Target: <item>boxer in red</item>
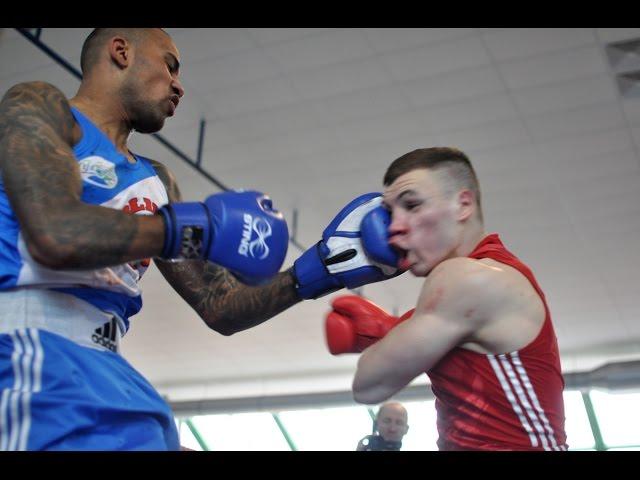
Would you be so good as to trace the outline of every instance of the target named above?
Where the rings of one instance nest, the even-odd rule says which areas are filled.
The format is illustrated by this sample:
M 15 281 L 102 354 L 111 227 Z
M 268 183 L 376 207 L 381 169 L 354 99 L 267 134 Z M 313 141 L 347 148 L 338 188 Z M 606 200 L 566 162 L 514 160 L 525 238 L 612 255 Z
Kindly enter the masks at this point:
M 382 209 L 389 213 L 388 242 L 398 255 L 397 266 L 425 279 L 414 309 L 397 319 L 362 297 L 350 296 L 336 298 L 326 323 L 327 339 L 331 353 L 361 352 L 353 384 L 354 399 L 360 403 L 377 404 L 391 397 L 425 371 L 429 377 L 436 402 L 439 450 L 568 450 L 564 428 L 563 381 L 556 337 L 545 297 L 531 270 L 504 246 L 498 234 L 485 232 L 477 177 L 467 156 L 455 148 L 429 148 L 412 151 L 394 161 L 385 173 Z M 389 254 L 378 259 L 389 263 Z

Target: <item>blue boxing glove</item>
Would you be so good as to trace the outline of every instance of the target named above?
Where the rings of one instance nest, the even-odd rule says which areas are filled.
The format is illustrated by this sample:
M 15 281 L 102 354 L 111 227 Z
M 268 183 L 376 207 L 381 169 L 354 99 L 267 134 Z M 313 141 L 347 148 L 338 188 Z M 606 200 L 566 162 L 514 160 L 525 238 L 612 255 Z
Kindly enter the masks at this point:
M 157 211 L 163 216 L 165 224 L 165 243 L 160 257 L 167 259 L 204 259 L 225 267 L 242 282 L 251 285 L 257 285 L 265 282 L 278 273 L 286 256 L 289 237 L 287 225 L 282 213 L 274 209 L 270 197 L 256 191 L 229 191 L 223 193 L 211 195 L 203 202 L 182 202 L 165 205 Z
M 358 197 L 341 210 L 323 233 L 322 240 L 302 254 L 294 263 L 293 272 L 297 283 L 296 288 L 299 296 L 306 299 L 317 298 L 345 287 L 351 289 L 397 276 L 402 272 L 395 266 L 384 265 L 369 257 L 363 246 L 363 234 L 360 226 L 364 217 L 381 205 L 382 197 L 380 193 L 369 193 Z M 378 228 L 368 238 L 369 243 L 373 245 L 380 229 Z M 383 242 L 389 249 L 385 235 Z
M 380 205 L 365 215 L 361 223 L 361 227 L 362 243 L 365 251 L 370 259 L 381 264 L 397 267 L 400 259 L 398 252 L 391 247 L 388 242 L 389 236 L 388 232 L 391 221 L 391 217 L 390 212 Z

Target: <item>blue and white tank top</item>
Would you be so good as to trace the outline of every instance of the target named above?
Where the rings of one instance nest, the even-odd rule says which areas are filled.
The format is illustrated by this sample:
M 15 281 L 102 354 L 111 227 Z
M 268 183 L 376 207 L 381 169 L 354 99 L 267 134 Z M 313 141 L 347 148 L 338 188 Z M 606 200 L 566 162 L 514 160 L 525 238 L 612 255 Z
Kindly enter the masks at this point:
M 148 267 L 150 259 L 110 267 L 91 270 L 53 270 L 36 263 L 27 250 L 17 218 L 9 203 L 3 183 L 0 177 L 0 291 L 24 287 L 49 289 L 70 294 L 91 304 L 101 310 L 116 316 L 124 333 L 129 329 L 129 317 L 139 311 L 142 305 L 141 292 L 138 282 Z M 73 151 L 78 161 L 82 178 L 82 201 L 91 204 L 121 210 L 131 214 L 152 215 L 160 207 L 168 203 L 168 197 L 165 188 L 148 159 L 136 155 L 136 162 L 132 163 L 118 151 L 112 141 L 78 110 L 72 107 L 72 112 L 82 131 L 81 140 L 74 146 Z

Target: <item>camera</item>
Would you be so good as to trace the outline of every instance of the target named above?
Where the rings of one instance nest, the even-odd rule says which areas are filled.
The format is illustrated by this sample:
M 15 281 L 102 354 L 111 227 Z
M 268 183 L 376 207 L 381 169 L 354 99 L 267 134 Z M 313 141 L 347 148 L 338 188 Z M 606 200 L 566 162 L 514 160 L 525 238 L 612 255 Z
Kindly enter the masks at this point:
M 362 446 L 364 451 L 399 451 L 402 445 L 402 441 L 389 441 L 385 440 L 382 436 L 378 435 L 369 435 L 364 438 L 361 441 Z

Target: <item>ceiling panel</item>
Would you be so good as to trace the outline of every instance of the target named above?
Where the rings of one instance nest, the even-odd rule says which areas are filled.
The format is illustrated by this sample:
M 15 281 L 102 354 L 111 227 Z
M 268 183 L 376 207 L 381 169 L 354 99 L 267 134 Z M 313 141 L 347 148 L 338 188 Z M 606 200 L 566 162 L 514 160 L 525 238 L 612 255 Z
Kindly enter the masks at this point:
M 473 67 L 468 69 L 431 76 L 401 83 L 400 87 L 407 95 L 415 107 L 435 105 L 458 101 L 467 98 L 473 98 L 506 90 L 498 72 L 492 67 Z
M 604 102 L 595 105 L 591 105 L 560 111 L 525 117 L 527 128 L 534 139 L 543 141 L 556 138 L 561 138 L 571 135 L 625 128 L 626 122 L 622 110 L 617 104 L 610 102 Z
M 288 76 L 296 90 L 302 98 L 321 98 L 372 87 L 384 85 L 390 83 L 391 78 L 381 63 L 375 58 L 369 58 L 323 68 L 292 72 Z
M 597 46 L 587 46 L 548 53 L 522 59 L 515 59 L 499 63 L 499 68 L 509 88 L 514 89 L 529 87 L 562 81 L 574 80 L 599 74 L 606 73 L 608 70 L 601 47 Z
M 596 40 L 593 30 L 573 28 L 569 29 L 547 28 L 529 28 L 527 29 L 509 29 L 483 34 L 483 38 L 493 57 L 498 61 L 502 61 L 556 51 L 556 50 L 595 44 Z
M 256 47 L 256 43 L 248 33 L 241 29 L 219 28 L 186 28 L 182 29 L 167 29 L 167 32 L 171 35 L 175 42 L 181 55 L 182 64 L 186 66 L 195 65 L 202 61 L 211 60 L 231 54 L 233 54 Z
M 451 102 L 440 105 L 422 107 L 416 110 L 416 120 L 427 132 L 441 132 L 451 130 L 457 130 L 491 122 L 498 122 L 510 119 L 517 120 L 518 113 L 509 97 L 505 94 L 489 94 L 468 99 L 463 99 L 457 102 Z
M 253 83 L 278 76 L 281 71 L 261 50 L 254 48 L 227 55 L 217 59 L 198 62 L 189 68 L 189 80 L 195 84 L 199 91 L 210 92 L 220 88 L 230 87 L 247 83 Z M 194 79 L 198 79 L 196 84 Z
M 628 40 L 640 37 L 640 28 L 595 28 L 596 32 L 601 42 L 606 43 L 616 42 L 621 41 Z
M 394 78 L 403 81 L 445 73 L 465 68 L 486 66 L 490 63 L 490 59 L 485 48 L 475 37 L 464 37 L 433 45 L 429 45 L 396 51 L 382 55 L 381 60 L 392 70 Z
M 632 127 L 640 127 L 640 98 L 633 98 L 629 99 L 625 99 L 621 103 L 626 119 Z
M 326 124 L 337 125 L 346 121 L 381 116 L 409 108 L 409 101 L 405 94 L 397 85 L 385 84 L 368 88 L 361 88 L 354 91 L 328 96 L 318 100 L 323 112 L 323 119 Z
M 288 41 L 294 39 L 301 39 L 308 36 L 314 36 L 322 34 L 330 29 L 322 28 L 251 28 L 246 30 L 252 38 L 261 45 L 268 45 Z
M 205 93 L 204 99 L 215 105 L 215 110 L 221 118 L 262 110 L 295 102 L 299 97 L 290 82 L 283 81 L 283 77 L 275 77 L 262 80 L 258 82 L 236 85 L 217 89 Z
M 326 32 L 264 47 L 265 57 L 272 61 L 286 72 L 297 71 L 357 60 L 371 56 L 375 53 L 360 30 L 333 30 Z
M 513 91 L 513 97 L 521 113 L 525 115 L 544 113 L 551 111 L 562 111 L 602 102 L 615 103 L 618 96 L 615 84 L 610 75 L 606 73 L 601 73 L 593 76 L 518 89 Z
M 364 34 L 377 53 L 381 53 L 442 42 L 455 38 L 474 34 L 474 29 L 466 28 L 432 28 L 428 29 L 408 28 L 379 28 L 377 29 L 369 28 L 364 30 Z
M 628 131 L 625 129 L 615 129 L 601 132 L 595 132 L 587 134 L 573 135 L 562 138 L 540 141 L 538 144 L 543 158 L 548 161 L 550 165 L 559 160 L 610 154 L 614 152 L 633 149 L 633 143 Z

